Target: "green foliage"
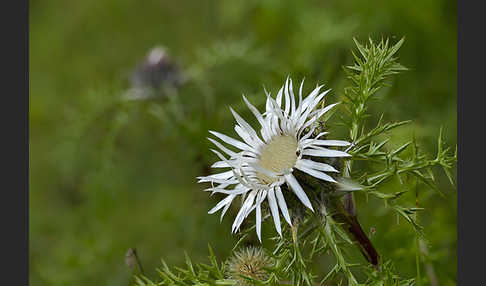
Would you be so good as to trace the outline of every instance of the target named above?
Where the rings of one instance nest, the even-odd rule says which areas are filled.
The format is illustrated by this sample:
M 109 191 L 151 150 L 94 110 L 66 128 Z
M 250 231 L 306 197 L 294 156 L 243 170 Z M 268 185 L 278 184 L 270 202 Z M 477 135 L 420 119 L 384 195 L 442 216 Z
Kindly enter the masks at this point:
M 404 42 L 404 37 L 393 46 L 389 46 L 388 40 L 379 42 L 378 44 L 374 44 L 370 38 L 369 45 L 363 46 L 355 39 L 355 42 L 360 55 L 353 54 L 355 61 L 355 65 L 346 67 L 345 71 L 353 85 L 344 89 L 344 94 L 347 100 L 346 106 L 350 115 L 350 137 L 353 142 L 357 141 L 360 135 L 360 125 L 363 124 L 368 102 L 377 91 L 385 85 L 385 79 L 394 74 L 406 70 L 406 68 L 396 62 L 395 54 Z M 387 128 L 382 127 L 383 130 Z
M 235 285 L 236 281 L 229 279 L 225 279 L 224 274 L 225 271 L 224 264 L 218 265 L 215 255 L 211 247 L 209 246 L 210 257 L 209 255 L 210 264 L 198 263 L 194 265 L 188 255 L 185 253 L 186 268 L 175 267 L 176 275 L 162 259 L 162 269 L 157 271 L 159 272 L 161 278 L 161 282 L 154 282 L 144 276 L 136 277 L 136 285 L 140 286 L 161 285 L 177 285 L 184 286 L 188 285 L 209 286 Z

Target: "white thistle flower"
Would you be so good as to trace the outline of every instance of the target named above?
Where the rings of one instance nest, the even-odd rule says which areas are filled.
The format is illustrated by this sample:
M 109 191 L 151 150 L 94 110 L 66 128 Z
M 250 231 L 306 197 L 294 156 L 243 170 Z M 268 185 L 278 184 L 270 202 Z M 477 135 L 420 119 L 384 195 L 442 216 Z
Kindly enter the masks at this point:
M 274 100 L 267 91 L 266 111 L 262 114 L 243 95 L 243 99 L 260 124 L 260 135 L 239 115 L 230 107 L 232 113 L 237 122 L 234 129 L 242 140 L 238 140 L 214 131 L 208 131 L 223 142 L 239 150 L 231 150 L 212 138 L 207 138 L 222 151 L 212 150 L 222 160 L 213 164 L 212 168 L 230 168 L 230 170 L 208 176 L 198 177 L 199 182 L 210 182 L 212 186 L 204 191 L 227 194 L 226 198 L 222 200 L 208 212 L 211 214 L 222 209 L 221 220 L 235 198 L 241 194 L 243 204 L 232 225 L 232 233 L 238 231 L 242 221 L 256 208 L 256 232 L 261 241 L 261 203 L 267 198 L 277 232 L 281 235 L 280 210 L 285 220 L 291 225 L 290 215 L 280 186 L 286 183 L 304 205 L 313 211 L 311 203 L 301 186 L 292 173 L 295 168 L 324 181 L 335 183 L 337 182 L 325 172 L 338 172 L 335 168 L 327 164 L 311 160 L 310 157 L 350 157 L 346 152 L 326 148 L 323 146 L 349 146 L 349 142 L 338 140 L 324 140 L 318 139 L 329 132 L 322 132 L 314 138 L 310 138 L 316 127 L 316 121 L 328 111 L 338 104 L 336 103 L 320 109 L 318 105 L 329 90 L 320 92 L 322 85 L 316 87 L 307 97 L 302 98 L 303 80 L 300 86 L 298 102 L 294 95 L 291 79 L 288 78 Z

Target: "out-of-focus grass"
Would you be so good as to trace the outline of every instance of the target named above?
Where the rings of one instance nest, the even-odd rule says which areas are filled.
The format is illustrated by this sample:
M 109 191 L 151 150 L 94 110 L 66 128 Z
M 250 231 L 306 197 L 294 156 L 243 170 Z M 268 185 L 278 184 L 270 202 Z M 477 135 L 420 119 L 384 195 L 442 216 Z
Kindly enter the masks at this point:
M 373 103 L 371 121 L 383 112 L 386 119 L 400 120 L 413 119 L 415 123 L 392 134 L 392 142 L 402 142 L 413 133 L 428 152 L 433 153 L 440 125 L 445 125 L 447 138 L 451 145 L 456 143 L 456 8 L 454 2 L 433 0 L 415 2 L 378 0 L 372 4 L 362 1 L 247 1 L 243 2 L 213 1 L 60 1 L 46 0 L 30 2 L 30 165 L 30 273 L 31 285 L 129 285 L 132 273 L 124 264 L 124 254 L 129 247 L 136 247 L 148 276 L 154 276 L 161 257 L 173 265 L 183 261 L 183 250 L 187 250 L 196 261 L 207 256 L 207 243 L 211 243 L 220 258 L 224 259 L 236 239 L 230 235 L 231 214 L 220 225 L 218 216 L 205 214 L 216 201 L 195 184 L 195 177 L 202 174 L 208 161 L 216 159 L 208 152 L 207 128 L 231 131 L 232 123 L 226 106 L 242 107 L 241 93 L 247 94 L 252 102 L 263 103 L 263 85 L 274 93 L 289 73 L 296 81 L 305 75 L 308 89 L 318 81 L 333 89 L 328 101 L 340 101 L 345 83 L 341 66 L 351 63 L 352 36 L 360 39 L 388 37 L 395 41 L 405 35 L 406 41 L 400 52 L 400 62 L 411 70 L 395 78 L 392 87 L 381 93 L 382 100 Z M 170 101 L 120 103 L 120 95 L 128 86 L 126 79 L 132 68 L 156 44 L 163 44 L 193 79 L 181 90 L 178 98 Z M 420 215 L 430 242 L 430 254 L 437 274 L 443 285 L 454 285 L 456 280 L 456 193 L 444 182 L 445 199 L 425 189 L 420 189 L 420 202 L 427 210 Z M 374 227 L 378 230 L 373 238 L 379 251 L 395 261 L 401 274 L 414 277 L 413 231 L 403 222 L 396 224 L 396 217 L 386 212 L 377 212 L 377 202 L 358 197 L 360 220 L 365 228 Z M 385 191 L 391 192 L 399 187 L 391 182 Z M 335 136 L 347 135 L 337 127 Z M 271 234 L 271 225 L 263 226 Z

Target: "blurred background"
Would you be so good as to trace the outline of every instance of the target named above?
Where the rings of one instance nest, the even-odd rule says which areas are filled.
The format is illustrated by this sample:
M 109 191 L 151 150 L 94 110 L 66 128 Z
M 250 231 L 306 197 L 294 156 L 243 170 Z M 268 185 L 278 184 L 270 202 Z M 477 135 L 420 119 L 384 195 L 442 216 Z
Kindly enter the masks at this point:
M 229 233 L 234 214 L 228 213 L 220 224 L 219 215 L 208 215 L 207 211 L 220 199 L 202 191 L 206 186 L 196 184 L 195 177 L 208 173 L 208 165 L 216 160 L 206 139 L 208 128 L 234 135 L 233 122 L 227 106 L 232 106 L 247 118 L 251 118 L 241 99 L 242 92 L 260 109 L 264 101 L 264 87 L 274 95 L 288 74 L 297 82 L 306 77 L 306 92 L 320 82 L 332 89 L 327 102 L 340 101 L 347 82 L 341 66 L 352 64 L 353 37 L 362 42 L 371 37 L 377 41 L 386 36 L 394 43 L 403 37 L 407 38 L 399 53 L 399 62 L 411 70 L 392 78 L 392 86 L 382 90 L 370 107 L 370 125 L 382 114 L 386 120 L 413 120 L 413 124 L 398 129 L 390 134 L 392 144 L 402 143 L 414 136 L 426 152 L 434 156 L 440 126 L 444 126 L 448 143 L 456 147 L 456 2 L 443 0 L 405 1 L 236 1 L 175 1 L 91 0 L 77 1 L 31 0 L 30 8 L 30 285 L 130 285 L 136 269 L 130 269 L 125 263 L 125 254 L 129 248 L 136 248 L 146 275 L 154 279 L 162 257 L 169 265 L 181 265 L 186 250 L 195 261 L 206 261 L 208 242 L 212 245 L 219 260 L 225 259 L 238 238 Z M 445 197 L 425 188 L 420 189 L 419 205 L 425 209 L 420 218 L 428 239 L 428 264 L 432 266 L 441 285 L 456 285 L 456 201 L 456 191 L 439 171 L 435 173 Z M 377 208 L 363 197 L 357 197 L 358 211 L 363 228 L 377 230 L 372 239 L 381 254 L 394 261 L 399 275 L 415 278 L 415 242 L 412 228 L 384 208 Z M 335 138 L 345 138 L 346 132 L 339 127 L 339 115 L 331 123 Z M 262 226 L 266 236 L 275 235 L 271 222 Z M 382 192 L 394 192 L 400 186 L 390 183 Z M 415 197 L 408 203 L 414 207 Z

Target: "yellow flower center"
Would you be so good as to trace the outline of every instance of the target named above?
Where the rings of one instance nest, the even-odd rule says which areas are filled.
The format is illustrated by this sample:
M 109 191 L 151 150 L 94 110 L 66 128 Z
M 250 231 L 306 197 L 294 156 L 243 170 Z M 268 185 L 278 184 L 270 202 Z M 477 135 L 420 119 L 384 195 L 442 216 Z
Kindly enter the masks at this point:
M 297 159 L 297 155 L 296 153 L 298 145 L 297 141 L 294 137 L 290 136 L 278 136 L 273 138 L 263 149 L 259 158 L 259 165 L 265 169 L 277 173 L 281 173 L 286 170 L 294 167 Z M 275 182 L 277 178 L 268 176 L 268 175 L 257 171 L 257 177 L 265 184 L 269 184 Z

